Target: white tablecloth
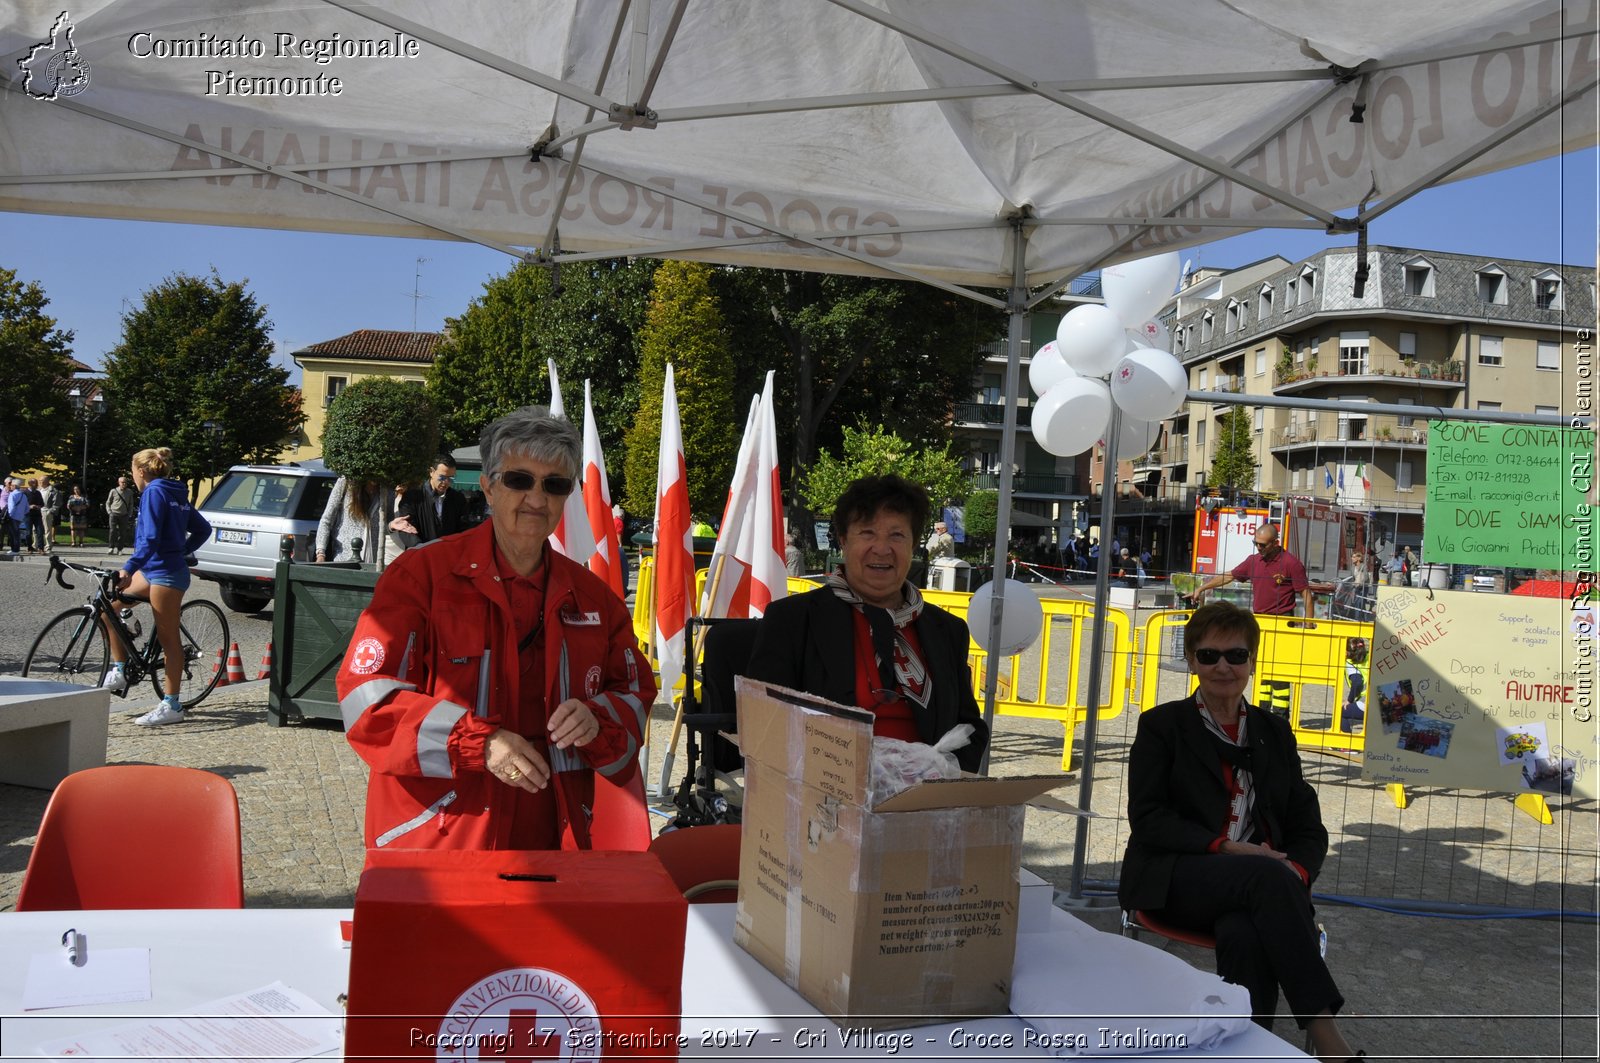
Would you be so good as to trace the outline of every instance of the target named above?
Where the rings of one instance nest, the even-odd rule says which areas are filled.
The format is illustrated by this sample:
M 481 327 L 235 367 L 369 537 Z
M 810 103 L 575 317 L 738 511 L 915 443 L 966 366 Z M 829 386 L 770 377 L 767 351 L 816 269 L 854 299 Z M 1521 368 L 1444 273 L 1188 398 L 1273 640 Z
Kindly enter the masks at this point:
M 340 943 L 339 920 L 351 917 L 347 910 L 248 909 L 228 911 L 46 912 L 0 913 L 0 1051 L 5 1059 L 34 1055 L 40 1043 L 126 1023 L 130 1016 L 180 1015 L 216 999 L 282 981 L 336 1012 L 347 982 L 349 951 Z M 842 1030 L 732 943 L 733 905 L 691 905 L 685 959 L 682 1032 L 690 1039 L 682 1058 L 745 1060 L 790 1056 L 816 1060 L 870 1057 L 1032 1058 L 1044 1053 L 1024 1046 L 1025 1023 L 1012 1016 L 913 1028 L 893 1033 L 912 1040 L 876 1049 L 848 1041 Z M 29 956 L 37 952 L 59 952 L 62 932 L 72 926 L 88 936 L 89 949 L 149 947 L 153 998 L 144 1002 L 23 1013 L 20 1008 Z M 1029 950 L 1069 950 L 1077 971 L 1095 972 L 1100 954 L 1118 965 L 1118 977 L 1139 980 L 1134 967 L 1149 963 L 1155 972 L 1172 959 L 1145 945 L 1134 949 L 1063 912 L 1052 910 L 1048 932 L 1023 935 Z M 1301 1051 L 1258 1027 L 1253 1026 L 1204 1056 L 1216 1060 L 1305 1059 Z M 1074 986 L 1071 980 L 1059 987 L 1062 1011 L 1073 1011 Z M 1127 1011 L 1138 1011 L 1139 1001 L 1128 1001 Z M 1191 1051 L 1171 1058 L 1195 1058 Z

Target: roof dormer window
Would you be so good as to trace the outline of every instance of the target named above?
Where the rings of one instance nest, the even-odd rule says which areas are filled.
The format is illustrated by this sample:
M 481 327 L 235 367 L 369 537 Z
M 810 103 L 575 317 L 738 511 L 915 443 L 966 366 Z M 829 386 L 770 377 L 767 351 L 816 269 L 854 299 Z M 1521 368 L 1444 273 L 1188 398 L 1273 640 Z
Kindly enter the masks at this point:
M 1259 321 L 1266 321 L 1273 310 L 1274 292 L 1273 287 L 1269 284 L 1264 284 L 1258 294 L 1258 305 L 1257 316 Z
M 1403 292 L 1410 297 L 1434 297 L 1434 266 L 1424 258 L 1415 258 L 1405 263 L 1403 270 Z
M 1535 308 L 1541 310 L 1563 310 L 1563 288 L 1560 275 L 1552 271 L 1546 270 L 1534 276 L 1532 283 Z
M 1490 265 L 1477 272 L 1477 285 L 1478 299 L 1481 303 L 1504 305 L 1507 301 L 1506 275 L 1499 267 Z

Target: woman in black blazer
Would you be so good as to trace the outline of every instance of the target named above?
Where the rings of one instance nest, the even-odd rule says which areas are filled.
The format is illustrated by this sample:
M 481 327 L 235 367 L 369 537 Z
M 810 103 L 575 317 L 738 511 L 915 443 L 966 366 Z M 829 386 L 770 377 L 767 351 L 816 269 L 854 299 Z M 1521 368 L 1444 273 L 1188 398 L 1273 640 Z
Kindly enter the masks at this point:
M 906 577 L 931 506 L 925 489 L 894 474 L 855 480 L 837 501 L 832 523 L 844 558 L 843 575 L 830 575 L 826 587 L 771 603 L 762 619 L 745 675 L 874 712 L 874 735 L 933 744 L 951 728 L 964 722 L 975 726 L 971 742 L 954 754 L 964 770 L 977 771 L 989 734 L 976 703 L 968 660 L 969 633 L 963 620 L 926 602 Z
M 1339 1061 L 1353 1055 L 1333 1019 L 1344 1002 L 1321 955 L 1309 891 L 1329 845 L 1315 790 L 1304 780 L 1290 724 L 1244 700 L 1261 634 L 1253 614 L 1226 602 L 1198 608 L 1185 628 L 1186 659 L 1199 684 L 1191 697 L 1157 706 L 1141 717 L 1129 760 L 1129 840 L 1121 872 L 1119 899 L 1125 909 L 1147 911 L 1158 920 L 1215 935 L 1217 971 L 1225 980 L 1248 988 L 1256 1022 L 1271 1027 L 1280 987 L 1299 1025 L 1307 1030 L 1320 1058 Z

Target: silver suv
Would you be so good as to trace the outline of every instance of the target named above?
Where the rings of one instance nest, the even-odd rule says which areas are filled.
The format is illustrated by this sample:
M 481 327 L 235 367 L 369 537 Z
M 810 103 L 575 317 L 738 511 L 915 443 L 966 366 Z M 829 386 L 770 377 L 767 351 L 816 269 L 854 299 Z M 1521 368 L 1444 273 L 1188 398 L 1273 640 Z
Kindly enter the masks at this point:
M 316 530 L 337 478 L 319 459 L 305 462 L 266 466 L 242 465 L 229 468 L 199 508 L 214 529 L 208 541 L 196 551 L 195 576 L 218 583 L 222 600 L 231 610 L 256 614 L 272 600 L 275 587 L 275 571 L 285 538 L 292 538 L 295 561 L 313 562 Z

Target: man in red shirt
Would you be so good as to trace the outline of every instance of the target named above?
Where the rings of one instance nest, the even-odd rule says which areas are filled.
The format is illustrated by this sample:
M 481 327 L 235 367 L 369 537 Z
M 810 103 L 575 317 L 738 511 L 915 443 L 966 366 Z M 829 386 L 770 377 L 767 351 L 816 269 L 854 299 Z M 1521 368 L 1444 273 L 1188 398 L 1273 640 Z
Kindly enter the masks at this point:
M 1256 553 L 1242 562 L 1229 573 L 1221 573 L 1212 577 L 1195 590 L 1191 598 L 1194 605 L 1199 606 L 1208 591 L 1221 587 L 1232 581 L 1250 581 L 1252 588 L 1252 612 L 1258 614 L 1291 616 L 1295 614 L 1295 599 L 1297 594 L 1303 599 L 1304 617 L 1313 617 L 1313 594 L 1309 587 L 1305 570 L 1301 562 L 1281 547 L 1277 526 L 1263 523 L 1253 537 Z
M 1281 547 L 1277 526 L 1264 522 L 1253 535 L 1256 553 L 1243 561 L 1230 572 L 1217 574 L 1199 586 L 1190 598 L 1192 605 L 1198 607 L 1208 591 L 1221 587 L 1232 581 L 1249 581 L 1252 588 L 1252 614 L 1294 616 L 1297 594 L 1303 601 L 1304 617 L 1313 618 L 1313 595 L 1302 563 Z M 1266 708 L 1285 717 L 1289 715 L 1293 696 L 1290 684 L 1277 680 L 1260 679 L 1260 691 Z

